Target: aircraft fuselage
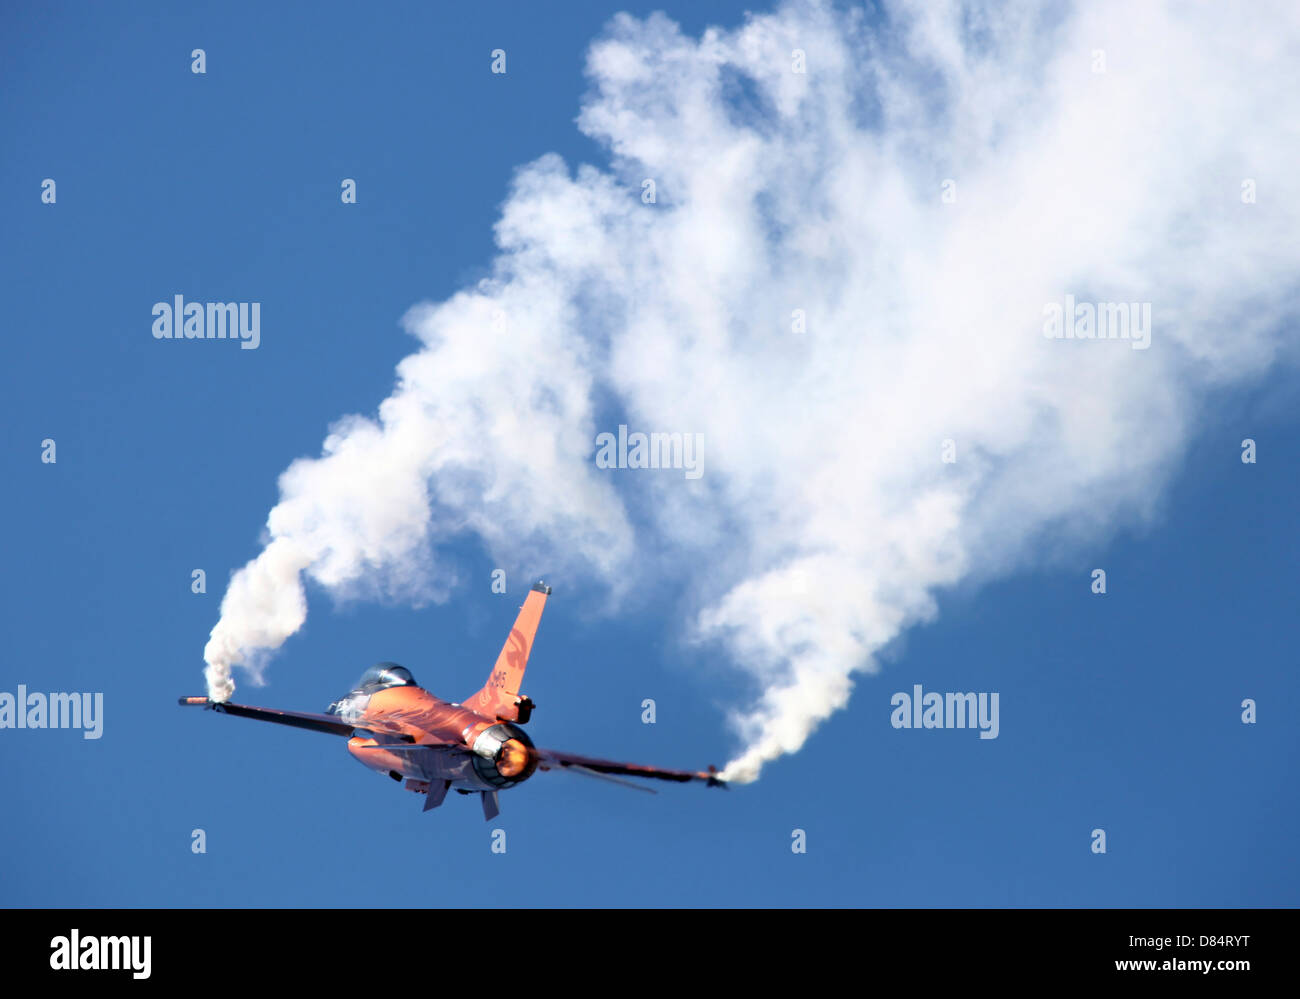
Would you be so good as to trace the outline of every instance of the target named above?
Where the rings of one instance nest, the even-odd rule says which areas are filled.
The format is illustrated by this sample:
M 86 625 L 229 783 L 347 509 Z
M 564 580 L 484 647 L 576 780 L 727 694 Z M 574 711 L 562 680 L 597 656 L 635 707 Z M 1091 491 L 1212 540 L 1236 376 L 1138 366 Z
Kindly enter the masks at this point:
M 416 686 L 399 686 L 368 693 L 355 691 L 331 707 L 329 711 L 359 730 L 348 740 L 348 751 L 368 768 L 407 779 L 409 789 L 422 792 L 437 781 L 449 782 L 449 788 L 465 791 L 493 791 L 515 786 L 533 774 L 538 762 L 530 739 L 518 725 L 485 717 L 461 704 L 447 702 Z

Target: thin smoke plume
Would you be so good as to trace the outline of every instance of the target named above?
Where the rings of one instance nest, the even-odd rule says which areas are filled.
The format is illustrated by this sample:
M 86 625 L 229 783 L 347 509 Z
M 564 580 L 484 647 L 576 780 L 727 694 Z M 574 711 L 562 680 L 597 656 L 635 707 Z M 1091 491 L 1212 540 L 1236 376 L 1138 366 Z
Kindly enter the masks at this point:
M 638 576 L 671 582 L 691 597 L 684 633 L 720 645 L 758 691 L 731 719 L 742 745 L 726 776 L 749 781 L 848 701 L 856 672 L 873 672 L 881 649 L 933 613 L 940 588 L 1009 571 L 1050 547 L 1086 542 L 1126 521 L 1149 517 L 1211 391 L 1247 381 L 1294 355 L 1299 221 L 1290 172 L 1300 157 L 1294 95 L 1300 92 L 1300 8 L 1284 2 L 1240 12 L 1221 5 L 1094 3 L 1046 14 L 1035 4 L 893 3 L 870 13 L 800 1 L 692 39 L 665 17 L 615 17 L 590 50 L 579 127 L 608 150 L 608 168 L 569 167 L 552 154 L 520 169 L 495 230 L 499 251 L 487 280 L 404 320 L 421 347 L 399 365 L 396 388 L 373 418 L 348 417 L 333 428 L 319 458 L 296 460 L 282 476 L 264 552 L 233 576 L 205 654 L 212 697 L 230 697 L 234 664 L 256 670 L 306 620 L 305 578 L 337 595 L 428 596 L 443 543 L 469 531 L 504 565 L 524 551 L 617 589 Z M 622 423 L 638 430 L 702 434 L 703 475 L 595 468 L 595 436 Z M 1148 339 L 1051 339 L 1044 318 L 1068 302 L 1149 305 Z

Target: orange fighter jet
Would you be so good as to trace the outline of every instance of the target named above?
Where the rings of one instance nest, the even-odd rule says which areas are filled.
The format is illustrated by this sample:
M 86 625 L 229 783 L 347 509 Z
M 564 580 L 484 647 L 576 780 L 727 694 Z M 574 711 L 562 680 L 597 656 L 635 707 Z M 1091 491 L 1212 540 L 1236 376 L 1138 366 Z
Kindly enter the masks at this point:
M 441 806 L 449 790 L 480 794 L 485 818 L 489 821 L 499 815 L 498 792 L 524 782 L 538 770 L 562 769 L 608 780 L 641 790 L 651 789 L 620 779 L 627 776 L 682 782 L 700 780 L 711 786 L 725 786 L 713 767 L 706 772 L 679 771 L 610 761 L 536 748 L 521 726 L 528 721 L 535 704 L 518 692 L 550 588 L 539 582 L 528 595 L 486 684 L 462 703 L 445 702 L 419 687 L 409 671 L 394 663 L 382 662 L 364 673 L 356 688 L 329 706 L 325 715 L 291 712 L 213 701 L 206 697 L 182 697 L 180 704 L 347 737 L 348 751 L 366 766 L 403 783 L 408 790 L 425 795 L 424 811 Z

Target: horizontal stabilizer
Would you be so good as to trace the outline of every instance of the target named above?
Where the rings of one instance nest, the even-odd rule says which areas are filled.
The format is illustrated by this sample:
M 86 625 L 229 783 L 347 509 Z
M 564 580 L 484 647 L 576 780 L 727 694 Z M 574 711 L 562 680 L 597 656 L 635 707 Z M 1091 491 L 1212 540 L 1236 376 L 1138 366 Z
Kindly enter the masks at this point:
M 596 771 L 581 765 L 571 763 L 561 768 L 566 772 L 574 773 L 598 779 L 638 791 L 653 794 L 658 793 L 655 789 L 609 774 Z

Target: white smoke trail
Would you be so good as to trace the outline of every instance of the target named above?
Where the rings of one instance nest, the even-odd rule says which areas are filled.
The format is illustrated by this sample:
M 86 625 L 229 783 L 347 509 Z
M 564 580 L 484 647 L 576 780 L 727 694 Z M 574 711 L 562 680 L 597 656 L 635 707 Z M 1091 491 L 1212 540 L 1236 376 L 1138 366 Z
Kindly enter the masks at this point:
M 522 169 L 501 215 L 493 278 L 445 303 L 413 310 L 406 323 L 424 345 L 400 365 L 398 386 L 373 420 L 349 419 L 335 428 L 320 459 L 298 461 L 284 474 L 266 551 L 234 576 L 206 654 L 212 696 L 229 696 L 231 664 L 252 665 L 303 624 L 302 572 L 333 592 L 428 593 L 439 542 L 468 529 L 501 559 L 525 545 L 617 586 L 634 572 L 677 578 L 697 599 L 692 635 L 721 642 L 762 691 L 732 719 L 745 744 L 726 776 L 748 781 L 848 700 L 853 677 L 908 626 L 933 614 L 939 587 L 1007 571 L 1044 548 L 1079 542 L 1149 512 L 1211 389 L 1255 377 L 1295 345 L 1298 210 L 1287 171 L 1300 157 L 1294 95 L 1300 91 L 1300 9 L 1284 3 L 1243 14 L 1212 6 L 1095 3 L 1047 19 L 1031 5 L 896 4 L 876 23 L 808 1 L 690 40 L 664 17 L 618 17 L 591 50 L 580 127 L 611 150 L 612 170 L 569 170 L 552 155 Z M 703 434 L 704 477 L 594 468 L 598 405 L 635 429 Z M 1152 303 L 1151 345 L 1044 338 L 1044 306 L 1076 300 Z M 642 203 L 643 181 L 653 179 L 657 202 Z M 954 442 L 956 463 L 940 461 L 942 442 Z

